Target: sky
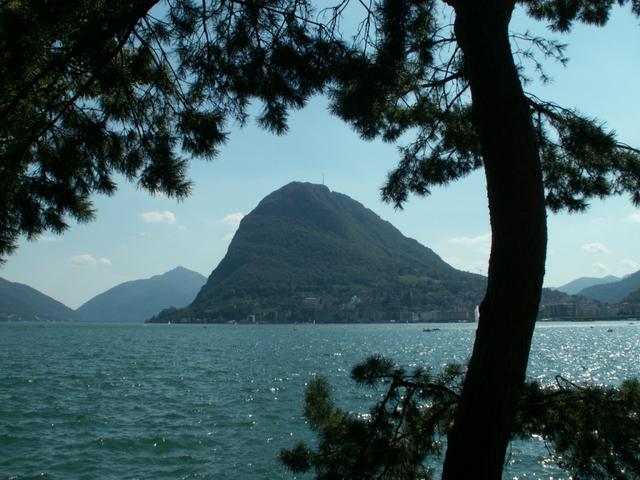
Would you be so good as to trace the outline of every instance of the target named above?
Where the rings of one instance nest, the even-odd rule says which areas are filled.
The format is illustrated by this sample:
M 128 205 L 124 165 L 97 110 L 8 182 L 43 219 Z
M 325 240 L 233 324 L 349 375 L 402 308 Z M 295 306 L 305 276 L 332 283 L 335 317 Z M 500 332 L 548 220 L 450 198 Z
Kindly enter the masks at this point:
M 396 145 L 362 141 L 350 127 L 328 113 L 326 98 L 316 96 L 304 109 L 291 113 L 288 134 L 276 137 L 251 123 L 243 129 L 230 124 L 230 140 L 212 162 L 192 160 L 189 175 L 194 182 L 193 194 L 181 203 L 162 196 L 153 196 L 121 180 L 118 192 L 112 197 L 96 196 L 97 221 L 87 224 L 74 224 L 61 237 L 47 232 L 36 241 L 21 239 L 18 249 L 0 269 L 0 277 L 31 286 L 75 309 L 90 298 L 122 282 L 157 275 L 181 265 L 208 276 L 223 257 L 242 217 L 250 212 L 264 196 L 292 181 L 323 182 L 332 190 L 349 195 L 398 228 L 404 234 L 431 248 L 450 264 L 462 270 L 486 274 L 490 243 L 490 233 L 484 177 L 482 170 L 451 185 L 437 189 L 428 197 L 411 196 L 402 211 L 382 202 L 378 191 L 399 157 Z M 578 26 L 567 36 L 551 35 L 568 44 L 569 65 L 565 68 L 552 63 L 545 64 L 554 81 L 549 85 L 530 84 L 525 89 L 539 96 L 595 117 L 617 132 L 619 140 L 636 147 L 640 146 L 638 79 L 640 75 L 640 22 L 626 10 L 617 9 L 606 28 Z M 626 196 L 593 201 L 587 214 L 549 214 L 549 245 L 545 286 L 559 286 L 581 276 L 625 275 L 640 269 L 640 209 L 634 208 Z M 527 30 L 550 37 L 544 26 L 517 14 L 511 24 L 513 32 Z

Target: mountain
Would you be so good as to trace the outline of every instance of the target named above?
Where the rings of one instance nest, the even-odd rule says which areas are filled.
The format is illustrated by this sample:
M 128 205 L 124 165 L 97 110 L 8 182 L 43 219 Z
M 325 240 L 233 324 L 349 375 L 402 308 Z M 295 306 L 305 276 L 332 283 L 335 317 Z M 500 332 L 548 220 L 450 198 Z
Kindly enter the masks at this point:
M 612 283 L 622 280 L 618 277 L 610 275 L 602 278 L 592 277 L 581 277 L 570 282 L 562 286 L 553 289 L 572 295 L 577 294 L 584 289 L 592 286 Z
M 253 211 L 243 218 L 225 256 L 187 309 L 166 311 L 152 321 L 198 321 L 217 322 L 249 318 L 264 322 L 309 320 L 328 321 L 349 321 L 404 318 L 408 311 L 450 311 L 473 308 L 483 296 L 486 279 L 482 276 L 457 270 L 446 263 L 430 249 L 403 235 L 393 226 L 359 203 L 346 195 L 330 191 L 326 186 L 294 182 L 283 187 L 264 198 Z
M 628 295 L 623 299 L 623 302 L 630 303 L 640 303 L 640 288 L 636 290 L 635 290 Z
M 77 319 L 74 311 L 59 302 L 44 294 L 24 284 L 16 283 L 0 278 L 0 321 L 73 321 Z
M 178 267 L 170 271 L 150 278 L 126 282 L 116 286 L 94 297 L 75 310 L 81 320 L 95 322 L 142 322 L 164 309 L 171 307 L 183 307 L 189 304 L 206 281 L 206 277 L 182 267 Z
M 640 288 L 640 270 L 630 275 L 629 275 L 618 281 L 613 283 L 602 285 L 598 285 L 583 289 L 578 293 L 583 296 L 608 303 L 618 303 L 624 300 L 626 296 Z

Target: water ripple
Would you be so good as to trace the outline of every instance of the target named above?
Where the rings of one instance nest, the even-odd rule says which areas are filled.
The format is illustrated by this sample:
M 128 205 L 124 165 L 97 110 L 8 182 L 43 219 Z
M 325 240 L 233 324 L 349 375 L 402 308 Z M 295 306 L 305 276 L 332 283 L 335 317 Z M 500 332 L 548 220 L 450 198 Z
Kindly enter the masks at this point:
M 313 374 L 330 375 L 339 406 L 364 414 L 376 394 L 354 387 L 349 378 L 350 367 L 371 353 L 382 353 L 407 366 L 430 366 L 437 369 L 449 362 L 465 363 L 475 334 L 474 325 L 440 325 L 440 331 L 422 332 L 423 325 L 349 325 L 207 326 L 55 325 L 0 325 L 0 479 L 142 479 L 291 478 L 275 458 L 280 449 L 312 437 L 301 415 L 304 385 Z M 528 376 L 550 383 L 558 372 L 573 380 L 612 384 L 640 374 L 640 322 L 633 325 L 617 323 L 575 324 L 539 324 L 533 343 Z M 505 478 L 563 478 L 547 459 L 544 446 L 535 442 L 513 442 Z

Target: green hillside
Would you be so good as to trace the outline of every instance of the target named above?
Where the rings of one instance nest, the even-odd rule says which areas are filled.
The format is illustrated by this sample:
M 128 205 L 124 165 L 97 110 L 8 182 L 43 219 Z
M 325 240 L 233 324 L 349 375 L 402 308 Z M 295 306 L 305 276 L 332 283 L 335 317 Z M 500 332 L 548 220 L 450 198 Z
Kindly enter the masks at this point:
M 59 302 L 44 294 L 26 285 L 8 281 L 4 279 L 0 278 L 0 321 L 72 321 L 77 319 L 74 311 Z
M 632 292 L 623 299 L 623 302 L 630 303 L 640 303 L 640 288 Z
M 481 300 L 485 286 L 485 278 L 479 275 L 459 271 L 448 265 L 430 249 L 403 235 L 394 227 L 346 195 L 332 192 L 325 186 L 296 182 L 287 185 L 264 198 L 254 210 L 243 219 L 226 255 L 211 275 L 192 304 L 186 309 L 166 311 L 152 321 L 197 321 L 218 322 L 250 318 L 259 321 L 371 321 L 406 317 L 408 312 L 471 310 Z

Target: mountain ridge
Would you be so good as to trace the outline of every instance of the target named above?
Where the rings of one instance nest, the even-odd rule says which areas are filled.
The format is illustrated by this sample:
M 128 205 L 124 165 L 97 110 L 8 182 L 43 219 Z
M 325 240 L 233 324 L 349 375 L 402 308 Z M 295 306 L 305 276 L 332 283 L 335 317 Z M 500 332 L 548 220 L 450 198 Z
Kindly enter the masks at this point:
M 74 311 L 62 303 L 43 293 L 25 284 L 10 281 L 0 277 L 0 321 L 76 321 L 77 317 Z
M 113 322 L 142 323 L 148 318 L 171 306 L 178 307 L 183 307 L 193 300 L 197 292 L 205 282 L 207 278 L 198 273 L 179 266 L 167 272 L 147 278 L 127 281 L 117 285 L 93 297 L 78 308 L 76 312 L 81 320 L 87 322 Z
M 619 281 L 607 284 L 594 286 L 586 288 L 580 291 L 579 295 L 607 303 L 618 303 L 623 301 L 627 295 L 631 294 L 635 290 L 640 288 L 640 270 L 627 276 L 626 276 Z
M 640 303 L 640 288 L 638 288 L 627 295 L 623 300 L 623 302 L 630 303 Z
M 621 278 L 611 275 L 603 277 L 580 277 L 569 282 L 561 286 L 552 288 L 554 289 L 570 295 L 575 295 L 577 294 L 586 288 L 598 285 L 601 285 L 616 282 L 621 280 Z

